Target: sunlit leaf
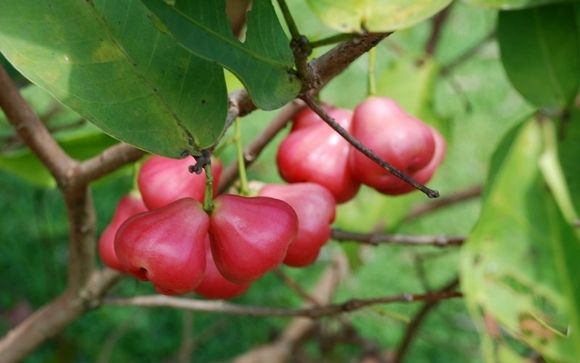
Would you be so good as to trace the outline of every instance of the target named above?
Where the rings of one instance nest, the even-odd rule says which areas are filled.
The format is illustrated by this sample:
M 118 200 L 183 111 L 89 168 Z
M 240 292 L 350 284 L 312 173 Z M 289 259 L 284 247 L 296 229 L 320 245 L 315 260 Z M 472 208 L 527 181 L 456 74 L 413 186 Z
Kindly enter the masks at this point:
M 462 0 L 465 2 L 473 5 L 493 8 L 497 8 L 506 10 L 511 9 L 516 9 L 532 7 L 542 5 L 558 3 L 563 2 L 571 2 L 576 0 Z
M 451 0 L 332 0 L 307 0 L 308 4 L 324 23 L 341 32 L 359 32 L 363 30 L 376 32 L 383 31 L 392 31 L 409 27 L 432 16 L 450 4 Z

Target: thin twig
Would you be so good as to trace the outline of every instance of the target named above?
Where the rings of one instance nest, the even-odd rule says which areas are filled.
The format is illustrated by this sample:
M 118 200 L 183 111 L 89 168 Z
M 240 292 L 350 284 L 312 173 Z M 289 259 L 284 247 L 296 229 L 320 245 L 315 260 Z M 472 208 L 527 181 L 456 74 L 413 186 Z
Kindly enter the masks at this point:
M 220 301 L 210 301 L 173 297 L 161 295 L 139 296 L 124 298 L 104 298 L 103 303 L 109 305 L 151 307 L 169 307 L 181 309 L 235 315 L 256 316 L 266 316 L 289 317 L 302 316 L 315 319 L 327 316 L 333 316 L 358 310 L 374 305 L 401 302 L 411 302 L 441 300 L 462 297 L 462 292 L 450 291 L 452 292 L 442 292 L 422 294 L 406 294 L 365 299 L 352 299 L 342 303 L 307 308 L 291 309 L 241 305 Z
M 451 8 L 451 4 L 437 14 L 432 20 L 432 29 L 428 40 L 425 46 L 425 51 L 426 55 L 432 57 L 434 54 L 440 41 L 443 28 L 449 16 Z
M 439 192 L 435 190 L 431 189 L 420 183 L 382 159 L 372 150 L 367 147 L 347 131 L 321 107 L 313 97 L 309 95 L 303 95 L 302 98 L 311 109 L 331 127 L 338 133 L 356 149 L 362 153 L 374 162 L 398 178 L 422 192 L 430 198 L 435 198 L 439 197 Z
M 331 238 L 339 242 L 348 241 L 358 242 L 375 246 L 382 244 L 395 244 L 417 246 L 424 246 L 426 245 L 439 247 L 461 246 L 465 241 L 467 237 L 459 236 L 445 236 L 423 235 L 380 234 L 376 233 L 362 233 L 340 230 L 342 229 L 332 228 Z
M 399 346 L 392 359 L 392 363 L 401 363 L 403 360 L 407 351 L 417 334 L 422 323 L 431 311 L 441 302 L 437 300 L 433 300 L 425 303 L 413 318 L 407 328 Z M 459 284 L 459 278 L 455 278 L 438 291 L 441 293 L 451 291 L 456 289 Z
M 420 218 L 439 209 L 454 205 L 466 201 L 479 197 L 481 195 L 483 188 L 481 185 L 477 185 L 455 192 L 455 193 L 429 202 L 418 206 L 410 210 L 404 220 L 406 222 Z
M 306 302 L 314 305 L 318 305 L 318 301 L 314 298 L 299 284 L 293 279 L 285 273 L 280 269 L 275 269 L 273 272 L 281 281 L 289 287 L 301 298 Z

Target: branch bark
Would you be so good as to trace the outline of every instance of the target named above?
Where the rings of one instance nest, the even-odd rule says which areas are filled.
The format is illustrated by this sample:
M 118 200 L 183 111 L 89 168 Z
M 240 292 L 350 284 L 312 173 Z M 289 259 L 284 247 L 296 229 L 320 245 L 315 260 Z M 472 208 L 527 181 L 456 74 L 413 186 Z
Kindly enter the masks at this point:
M 440 301 L 434 300 L 425 303 L 410 322 L 398 348 L 393 357 L 392 363 L 402 363 L 405 356 L 421 325 L 430 312 L 438 305 Z M 459 279 L 455 278 L 438 291 L 442 292 L 453 291 L 459 284 Z
M 463 293 L 453 291 L 449 292 L 442 292 L 422 294 L 406 294 L 365 299 L 353 299 L 337 304 L 332 304 L 308 308 L 292 309 L 276 308 L 256 306 L 239 305 L 222 301 L 210 301 L 173 297 L 161 295 L 138 296 L 127 298 L 106 298 L 103 302 L 108 305 L 152 307 L 170 307 L 182 309 L 234 315 L 292 317 L 301 316 L 315 319 L 328 316 L 332 316 L 359 310 L 374 305 L 402 302 L 412 302 L 442 300 L 461 297 Z
M 364 233 L 345 231 L 340 229 L 334 228 L 331 232 L 332 239 L 342 242 L 352 241 L 375 246 L 382 244 L 395 244 L 416 246 L 427 245 L 438 247 L 461 246 L 465 241 L 467 237 L 459 236 L 444 236 L 422 235 L 381 234 L 375 233 Z
M 35 312 L 20 324 L 6 334 L 0 341 L 0 362 L 6 363 L 17 362 L 33 351 L 36 347 L 49 338 L 54 336 L 89 309 L 95 307 L 98 300 L 119 278 L 119 274 L 111 270 L 107 269 L 102 271 L 94 272 L 85 287 L 79 290 L 68 289 L 54 300 Z

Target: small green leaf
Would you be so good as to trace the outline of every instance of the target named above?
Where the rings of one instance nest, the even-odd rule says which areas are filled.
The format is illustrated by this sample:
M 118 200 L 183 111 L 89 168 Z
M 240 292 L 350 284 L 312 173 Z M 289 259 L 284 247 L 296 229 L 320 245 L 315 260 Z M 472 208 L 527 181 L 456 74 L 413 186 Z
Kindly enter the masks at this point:
M 258 107 L 267 110 L 279 108 L 297 96 L 301 88 L 301 83 L 292 71 L 294 59 L 286 36 L 279 22 L 270 0 L 255 0 L 248 15 L 246 39 L 243 43 L 233 36 L 225 11 L 224 1 L 210 2 L 203 0 L 177 0 L 174 8 L 160 0 L 142 0 L 145 5 L 159 18 L 180 44 L 192 53 L 208 60 L 219 63 L 237 76 L 245 86 Z
M 432 16 L 451 3 L 451 0 L 328 0 L 306 0 L 311 8 L 324 23 L 337 30 L 345 33 L 366 31 L 379 32 L 392 31 L 409 27 Z
M 508 134 L 492 159 L 491 174 L 487 184 L 480 218 L 462 251 L 461 274 L 462 287 L 472 314 L 481 324 L 487 361 L 501 361 L 498 355 L 506 341 L 505 334 L 528 345 L 550 361 L 575 362 L 580 350 L 579 318 L 580 310 L 580 282 L 577 278 L 580 273 L 580 241 L 570 226 L 565 220 L 546 186 L 538 164 L 545 148 L 542 127 L 539 122 L 533 120 L 523 124 Z M 483 319 L 496 321 L 503 329 L 501 334 L 485 334 Z
M 553 4 L 563 2 L 571 2 L 576 0 L 463 0 L 463 1 L 472 5 L 493 8 L 504 9 L 502 10 L 516 9 L 532 7 L 542 5 Z
M 98 0 L 87 1 L 67 0 L 26 0 L 20 1 L 0 0 L 0 49 L 9 61 L 25 76 L 110 135 L 150 152 L 176 158 L 186 153 L 195 153 L 214 144 L 223 132 L 227 109 L 227 97 L 222 69 L 185 51 L 169 36 L 160 32 L 150 21 L 151 13 L 137 0 L 116 1 Z
M 580 51 L 574 6 L 570 4 L 560 4 L 513 11 L 500 12 L 498 23 L 498 37 L 501 53 L 501 59 L 509 79 L 515 88 L 530 102 L 538 107 L 559 109 L 565 107 L 572 102 L 577 93 L 580 82 Z

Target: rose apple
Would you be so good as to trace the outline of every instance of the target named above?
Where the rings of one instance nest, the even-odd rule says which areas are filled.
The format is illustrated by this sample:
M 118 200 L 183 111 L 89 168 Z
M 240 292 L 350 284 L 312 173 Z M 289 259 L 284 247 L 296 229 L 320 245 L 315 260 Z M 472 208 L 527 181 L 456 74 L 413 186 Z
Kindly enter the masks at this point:
M 240 295 L 246 291 L 251 285 L 250 283 L 235 284 L 226 279 L 218 270 L 212 255 L 211 251 L 209 237 L 206 241 L 206 269 L 205 274 L 201 282 L 194 290 L 198 294 L 208 299 L 229 299 Z
M 201 174 L 193 174 L 189 172 L 189 166 L 195 163 L 192 158 L 178 159 L 174 159 L 157 156 L 152 156 L 145 161 L 141 167 L 138 176 L 138 183 L 145 205 L 150 209 L 155 209 L 160 208 L 176 200 L 188 197 L 199 201 L 203 201 L 205 188 L 205 174 L 204 170 Z M 217 191 L 216 187 L 218 183 L 222 168 L 221 162 L 216 159 L 212 159 L 212 172 L 214 179 L 214 196 Z
M 336 203 L 331 193 L 320 185 L 313 183 L 295 183 L 297 184 L 282 185 L 270 184 L 265 186 L 260 190 L 259 195 L 270 197 L 282 200 L 288 203 L 295 211 L 298 217 L 298 233 L 296 238 L 293 243 L 289 246 L 287 254 L 283 262 L 287 265 L 296 267 L 300 267 L 308 265 L 314 262 L 318 256 L 320 249 L 330 237 L 330 225 L 334 220 L 336 212 Z
M 143 212 L 147 210 L 140 196 L 130 194 L 125 196 L 120 200 L 110 223 L 104 230 L 99 239 L 98 250 L 100 256 L 105 265 L 121 272 L 125 272 L 124 271 L 116 255 L 114 248 L 114 243 L 115 235 L 121 224 L 134 215 Z
M 115 251 L 121 264 L 125 271 L 139 279 L 151 281 L 159 292 L 167 295 L 181 294 L 191 291 L 199 284 L 205 272 L 206 264 L 205 246 L 209 225 L 209 217 L 203 209 L 201 203 L 190 198 L 182 198 L 164 207 L 135 215 L 121 225 L 115 237 Z
M 304 182 L 313 182 L 321 185 L 328 189 L 339 203 L 346 202 L 355 196 L 361 184 L 352 176 L 348 163 L 348 156 L 352 146 L 321 119 L 311 109 L 307 108 L 300 112 L 294 120 L 294 128 L 280 145 L 277 154 L 277 165 L 282 178 L 291 183 Z M 325 106 L 326 111 L 344 128 L 350 132 L 352 113 L 348 110 Z
M 442 159 L 445 149 L 443 138 L 436 138 L 433 129 L 428 125 L 404 112 L 394 101 L 383 97 L 370 97 L 356 107 L 353 117 L 353 135 L 384 160 L 415 179 L 417 172 L 424 180 L 418 182 L 427 182 Z M 353 174 L 361 182 L 374 188 L 380 192 L 393 195 L 405 193 L 413 190 L 413 188 L 376 164 L 361 153 L 353 149 L 350 155 L 350 167 Z M 436 159 L 436 142 L 439 143 L 438 151 L 439 153 Z
M 217 197 L 214 201 L 215 207 L 210 218 L 210 236 L 212 253 L 218 269 L 225 278 L 234 283 L 243 283 L 252 281 L 257 279 L 280 264 L 285 257 L 289 246 L 296 236 L 298 227 L 298 219 L 295 211 L 287 203 L 277 199 L 266 197 L 245 197 L 226 194 Z

